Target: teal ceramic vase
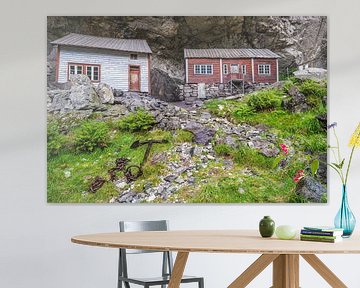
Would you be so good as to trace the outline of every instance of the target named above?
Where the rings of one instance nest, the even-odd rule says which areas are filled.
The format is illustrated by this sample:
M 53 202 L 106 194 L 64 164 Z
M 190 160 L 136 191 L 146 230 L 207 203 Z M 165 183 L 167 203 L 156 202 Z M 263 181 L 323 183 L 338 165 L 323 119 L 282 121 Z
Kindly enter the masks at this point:
M 264 216 L 264 217 L 259 223 L 259 231 L 262 237 L 272 237 L 274 233 L 275 229 L 275 223 L 271 218 L 270 216 Z
M 338 228 L 342 228 L 343 230 L 343 237 L 347 238 L 351 236 L 354 230 L 356 224 L 356 220 L 354 215 L 351 210 L 348 203 L 347 190 L 347 189 L 346 185 L 343 185 L 342 192 L 342 199 L 341 206 L 335 218 L 334 223 L 335 227 Z

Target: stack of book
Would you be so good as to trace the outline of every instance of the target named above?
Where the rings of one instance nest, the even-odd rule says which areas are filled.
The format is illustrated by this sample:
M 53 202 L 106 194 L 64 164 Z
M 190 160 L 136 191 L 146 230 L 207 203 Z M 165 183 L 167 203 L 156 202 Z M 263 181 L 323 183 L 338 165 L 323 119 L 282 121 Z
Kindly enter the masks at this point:
M 304 227 L 301 231 L 300 235 L 300 239 L 303 241 L 312 241 L 321 242 L 336 243 L 340 241 L 342 241 L 343 229 L 339 228 L 329 227 Z

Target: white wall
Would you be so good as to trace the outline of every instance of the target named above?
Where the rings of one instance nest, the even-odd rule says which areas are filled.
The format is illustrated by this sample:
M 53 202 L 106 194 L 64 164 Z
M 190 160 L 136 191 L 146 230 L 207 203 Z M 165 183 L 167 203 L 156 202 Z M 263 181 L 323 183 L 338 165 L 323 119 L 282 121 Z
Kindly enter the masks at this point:
M 117 230 L 117 220 L 122 219 L 170 219 L 173 229 L 199 229 L 256 228 L 259 219 L 264 215 L 272 215 L 278 224 L 289 223 L 299 227 L 304 224 L 330 224 L 338 208 L 340 199 L 340 184 L 335 174 L 331 172 L 329 205 L 124 205 L 120 206 L 102 205 L 50 205 L 46 203 L 46 156 L 45 152 L 46 138 L 46 15 L 146 15 L 190 14 L 195 15 L 291 15 L 329 15 L 329 43 L 330 121 L 338 121 L 340 137 L 344 146 L 359 119 L 360 97 L 359 89 L 360 41 L 358 35 L 360 2 L 356 0 L 333 1 L 323 0 L 286 1 L 282 0 L 264 1 L 257 0 L 249 1 L 231 0 L 226 3 L 217 1 L 212 5 L 209 0 L 199 1 L 184 0 L 171 2 L 166 0 L 124 2 L 118 0 L 94 2 L 65 0 L 61 1 L 14 1 L 2 3 L 0 22 L 1 31 L 0 60 L 1 97 L 0 108 L 0 287 L 15 288 L 81 288 L 116 287 L 116 251 L 111 249 L 94 248 L 70 244 L 70 237 L 75 234 Z M 207 288 L 224 288 L 257 256 L 253 255 L 226 255 L 192 254 L 186 272 L 205 276 Z M 360 287 L 360 278 L 358 274 L 359 255 L 320 256 L 352 288 Z M 350 200 L 355 214 L 360 221 L 360 151 L 357 150 L 349 186 Z M 301 286 L 312 288 L 329 287 L 302 261 L 301 272 Z M 250 287 L 261 288 L 270 286 L 270 270 L 266 270 Z M 145 262 L 136 262 L 139 268 L 145 269 Z M 154 271 L 153 267 L 146 271 Z
M 142 92 L 148 92 L 148 61 L 147 54 L 139 53 L 133 53 L 138 55 L 138 59 L 134 60 L 130 60 L 130 52 L 114 51 L 101 49 L 82 48 L 61 46 L 59 58 L 59 83 L 64 83 L 68 81 L 68 63 L 77 63 L 96 64 L 101 65 L 100 70 L 101 81 L 111 86 L 111 87 L 125 91 L 129 91 L 129 65 L 140 65 L 140 88 Z

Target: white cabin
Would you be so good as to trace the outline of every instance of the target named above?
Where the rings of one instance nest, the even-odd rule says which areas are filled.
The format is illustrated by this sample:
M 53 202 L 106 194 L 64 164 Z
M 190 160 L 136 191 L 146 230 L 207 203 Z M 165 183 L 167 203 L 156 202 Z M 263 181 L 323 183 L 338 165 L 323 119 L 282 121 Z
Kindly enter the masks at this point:
M 50 43 L 57 46 L 56 61 L 56 80 L 59 84 L 67 82 L 71 74 L 84 74 L 88 76 L 93 83 L 105 83 L 116 89 L 120 89 L 124 91 L 133 91 L 150 93 L 150 76 L 151 50 L 145 40 L 131 39 L 125 39 L 98 37 L 72 33 Z

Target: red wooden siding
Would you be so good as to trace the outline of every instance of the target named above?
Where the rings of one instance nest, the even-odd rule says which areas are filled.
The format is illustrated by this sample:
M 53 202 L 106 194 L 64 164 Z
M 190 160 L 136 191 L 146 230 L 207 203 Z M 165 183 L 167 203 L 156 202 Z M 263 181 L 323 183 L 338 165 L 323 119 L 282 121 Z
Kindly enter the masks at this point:
M 255 74 L 254 72 L 255 79 L 253 80 L 257 83 L 273 83 L 277 82 L 277 66 L 276 59 L 254 59 L 254 68 Z M 270 75 L 259 75 L 258 70 L 258 65 L 260 64 L 270 64 Z
M 220 71 L 223 71 L 223 79 L 222 83 L 226 83 L 232 79 L 243 79 L 242 71 L 241 66 L 246 64 L 246 73 L 245 80 L 249 82 L 253 82 L 252 75 L 253 74 L 252 67 L 252 61 L 250 58 L 236 59 L 222 59 L 222 67 L 220 70 L 220 59 L 200 58 L 188 58 L 187 83 L 205 83 L 209 84 L 214 83 L 221 83 L 221 78 Z M 277 82 L 277 59 L 266 59 L 254 58 L 254 83 L 273 83 Z M 199 75 L 194 73 L 194 68 L 195 64 L 204 64 L 213 65 L 213 75 L 203 74 Z M 270 75 L 258 75 L 258 64 L 270 64 Z M 231 73 L 231 64 L 235 64 L 239 65 L 239 73 Z M 224 63 L 228 65 L 228 74 L 224 74 Z
M 188 59 L 188 83 L 209 83 L 207 84 L 216 83 L 220 83 L 220 59 L 199 59 L 195 58 L 193 59 Z M 199 64 L 212 65 L 213 67 L 213 74 L 195 74 L 194 71 L 194 66 L 195 64 Z
M 229 74 L 223 74 L 223 83 L 226 83 L 233 79 L 243 79 L 242 71 L 241 67 L 242 65 L 246 65 L 246 73 L 245 80 L 251 82 L 252 80 L 251 60 L 251 59 L 222 59 L 223 65 L 226 64 L 228 65 L 228 70 Z M 231 73 L 231 64 L 235 64 L 239 65 L 239 73 Z M 224 69 L 223 68 L 223 73 L 224 73 Z

